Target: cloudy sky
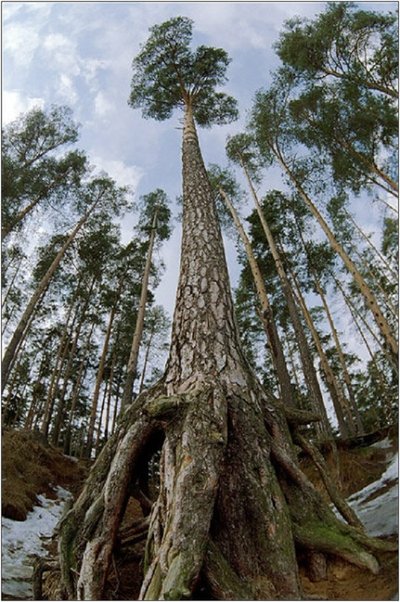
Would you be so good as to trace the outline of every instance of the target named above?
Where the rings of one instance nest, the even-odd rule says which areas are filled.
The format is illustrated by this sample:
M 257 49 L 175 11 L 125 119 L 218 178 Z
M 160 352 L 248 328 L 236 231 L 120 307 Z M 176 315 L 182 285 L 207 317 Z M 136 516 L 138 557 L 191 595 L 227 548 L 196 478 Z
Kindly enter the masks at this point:
M 178 15 L 190 17 L 194 22 L 194 43 L 223 47 L 232 59 L 228 73 L 229 81 L 225 89 L 238 99 L 241 117 L 235 124 L 201 131 L 200 138 L 206 163 L 215 162 L 225 165 L 224 146 L 227 135 L 242 130 L 256 90 L 268 85 L 271 71 L 279 64 L 272 48 L 285 21 L 295 15 L 313 17 L 324 9 L 325 3 L 319 2 L 6 2 L 2 2 L 3 54 L 3 124 L 15 119 L 19 114 L 37 105 L 68 104 L 73 110 L 75 119 L 81 123 L 79 147 L 86 151 L 95 165 L 105 170 L 120 183 L 132 186 L 138 196 L 162 187 L 173 201 L 181 190 L 180 157 L 181 134 L 178 114 L 163 123 L 143 119 L 139 110 L 132 110 L 127 103 L 130 88 L 132 59 L 148 37 L 148 27 Z M 167 270 L 157 294 L 158 299 L 171 311 L 174 303 L 179 256 L 180 230 L 177 224 L 173 235 L 162 251 Z M 232 242 L 227 241 L 227 250 L 233 284 L 237 279 Z M 383 10 L 394 10 L 397 2 L 359 3 Z M 132 231 L 134 217 L 128 216 L 122 225 L 125 241 Z M 270 188 L 280 186 L 280 175 L 273 171 L 268 175 Z

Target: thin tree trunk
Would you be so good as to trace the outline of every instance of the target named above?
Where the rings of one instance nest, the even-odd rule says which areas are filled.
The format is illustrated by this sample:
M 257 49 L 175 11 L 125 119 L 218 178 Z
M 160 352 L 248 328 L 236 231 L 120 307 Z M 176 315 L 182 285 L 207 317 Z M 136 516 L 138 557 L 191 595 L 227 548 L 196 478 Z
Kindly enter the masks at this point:
M 139 387 L 139 394 L 143 391 L 145 378 L 147 367 L 150 350 L 155 331 L 155 326 L 154 326 L 151 331 L 148 342 L 146 348 L 143 364 L 142 372 Z
M 284 296 L 294 328 L 302 363 L 303 371 L 307 387 L 311 402 L 315 411 L 321 415 L 321 423 L 316 426 L 323 437 L 331 438 L 331 429 L 322 395 L 311 356 L 308 343 L 299 317 L 292 290 L 285 271 L 280 254 L 278 250 L 273 236 L 267 222 L 251 179 L 242 157 L 239 158 L 250 189 L 254 202 L 265 236 L 268 243 L 281 284 Z
M 104 369 L 111 335 L 117 309 L 117 304 L 115 303 L 110 312 L 110 314 L 107 329 L 105 336 L 99 365 L 97 373 L 91 408 L 91 411 L 88 428 L 86 445 L 86 449 L 85 453 L 86 457 L 90 457 L 92 449 L 96 417 L 97 417 L 97 409 L 100 390 L 103 378 Z
M 65 403 L 66 392 L 68 387 L 72 371 L 78 344 L 80 338 L 81 330 L 84 325 L 89 304 L 93 301 L 92 296 L 95 285 L 99 277 L 95 276 L 93 277 L 82 308 L 80 318 L 76 328 L 72 342 L 72 346 L 68 347 L 68 359 L 63 376 L 63 386 L 59 398 L 58 409 L 52 434 L 52 441 L 54 445 L 58 445 L 61 428 L 62 426 Z
M 338 282 L 336 282 L 339 289 L 340 289 L 350 313 L 353 321 L 361 338 L 362 339 L 370 357 L 371 362 L 375 369 L 375 373 L 380 384 L 381 391 L 386 392 L 388 391 L 388 387 L 384 380 L 380 369 L 376 361 L 375 356 L 367 339 L 362 328 L 358 322 L 358 319 L 362 319 L 360 315 L 352 305 L 349 299 L 342 288 Z M 377 419 L 377 428 L 385 425 L 379 420 L 378 414 L 376 408 L 374 408 Z M 384 397 L 387 393 L 383 393 Z
M 348 372 L 346 363 L 339 339 L 326 298 L 321 286 L 319 279 L 312 263 L 302 231 L 297 219 L 296 213 L 294 211 L 294 216 L 297 229 L 304 251 L 307 257 L 308 266 L 314 282 L 315 287 L 321 299 L 324 309 L 326 313 L 335 344 L 347 389 L 349 396 L 349 400 L 352 411 L 352 416 L 356 428 L 357 434 L 363 434 L 364 432 L 363 426 L 355 398 L 350 376 Z M 344 394 L 341 398 L 345 399 Z
M 302 310 L 306 323 L 309 328 L 321 362 L 322 369 L 325 374 L 327 384 L 337 418 L 341 435 L 346 438 L 355 434 L 355 429 L 353 423 L 353 418 L 349 409 L 338 382 L 330 366 L 322 346 L 319 335 L 317 331 L 300 289 L 298 282 L 294 274 L 292 274 L 297 293 L 297 297 L 299 305 Z
M 10 283 L 9 284 L 6 292 L 2 297 L 2 308 L 4 308 L 10 293 L 13 288 L 16 279 L 21 268 L 23 262 L 25 258 L 22 256 L 20 259 L 16 269 L 15 268 L 14 273 Z M 4 332 L 5 328 L 4 328 L 2 332 Z
M 102 425 L 104 413 L 106 399 L 108 391 L 108 383 L 106 383 L 103 393 L 101 407 L 100 412 L 97 423 L 97 434 L 95 446 L 94 445 L 95 451 L 95 457 L 97 457 L 99 452 L 101 436 Z
M 372 329 L 367 321 L 361 313 L 356 307 L 345 291 L 342 285 L 338 279 L 334 277 L 335 282 L 337 287 L 338 287 L 350 308 L 350 305 L 353 309 L 353 314 L 356 314 L 363 324 L 365 329 L 369 332 L 386 357 L 388 361 L 398 374 L 398 366 L 394 359 L 393 355 L 389 351 L 376 334 Z
M 379 281 L 379 277 L 374 270 L 372 265 L 367 264 L 365 260 L 359 252 L 353 247 L 354 252 L 360 260 L 361 266 L 367 275 L 368 274 L 374 281 L 374 286 L 379 290 L 382 295 L 383 299 L 383 303 L 387 310 L 389 310 L 396 320 L 398 320 L 398 308 L 394 306 L 387 293 L 384 289 Z
M 126 378 L 122 395 L 121 404 L 121 413 L 132 400 L 133 387 L 136 374 L 139 351 L 143 332 L 145 314 L 146 310 L 148 290 L 148 285 L 152 261 L 153 249 L 156 237 L 157 219 L 157 208 L 153 217 L 145 266 L 142 280 L 141 291 L 137 316 L 127 369 Z
M 325 295 L 318 280 L 314 273 L 314 280 L 318 294 L 319 294 L 328 319 L 328 321 L 335 344 L 339 359 L 342 371 L 353 413 L 357 429 L 357 435 L 364 435 L 364 430 L 355 397 L 350 375 L 347 368 L 347 365 L 339 338 Z
M 21 210 L 17 214 L 7 226 L 2 227 L 1 232 L 2 240 L 14 230 L 18 225 L 43 199 L 47 198 L 50 193 L 57 185 L 59 183 L 65 180 L 65 173 L 55 178 L 55 179 L 51 184 L 47 186 L 45 191 L 35 197 Z
M 286 337 L 286 344 L 288 352 L 288 354 L 292 369 L 292 374 L 296 384 L 298 390 L 300 391 L 301 387 L 299 379 L 297 372 L 297 367 L 295 361 L 293 352 L 293 348 L 290 343 L 288 332 L 286 329 L 285 333 Z
M 43 277 L 32 296 L 18 324 L 5 352 L 2 364 L 2 391 L 3 391 L 9 377 L 10 368 L 17 350 L 18 345 L 28 325 L 30 319 L 40 299 L 45 293 L 55 272 L 59 266 L 67 251 L 74 241 L 78 233 L 86 222 L 100 201 L 102 195 L 100 195 L 78 222 L 70 234 Z
M 396 279 L 398 276 L 397 272 L 395 272 L 381 252 L 375 246 L 370 239 L 358 225 L 349 212 L 345 209 L 343 209 L 347 217 L 362 237 L 373 250 L 384 265 L 391 273 Z
M 279 336 L 263 278 L 252 249 L 251 244 L 234 207 L 225 191 L 221 189 L 219 191 L 232 217 L 237 230 L 245 248 L 246 254 L 253 277 L 262 313 L 261 316 L 263 327 L 268 340 L 272 358 L 280 387 L 280 391 L 283 402 L 295 408 L 292 388 L 282 347 L 281 341 Z
M 384 181 L 390 188 L 395 194 L 395 196 L 398 196 L 398 187 L 397 183 L 393 180 L 377 166 L 375 162 L 367 159 L 363 154 L 356 151 L 352 145 L 347 142 L 342 140 L 343 147 L 355 158 L 363 164 L 366 168 Z
M 74 388 L 71 394 L 71 402 L 64 443 L 64 451 L 67 455 L 71 453 L 71 448 L 72 426 L 78 402 L 80 392 L 84 375 L 87 369 L 89 360 L 88 353 L 95 326 L 93 321 L 87 337 L 84 351 Z
M 111 363 L 108 394 L 107 401 L 106 415 L 105 426 L 104 437 L 106 443 L 109 437 L 109 425 L 111 408 L 112 390 L 114 372 L 116 361 L 116 356 L 114 351 L 112 354 Z
M 80 284 L 80 280 L 75 290 L 74 296 L 70 305 L 65 319 L 65 323 L 60 342 L 57 355 L 48 390 L 44 407 L 44 413 L 41 432 L 47 437 L 59 380 L 63 364 L 68 354 L 68 350 L 70 345 L 70 337 L 69 330 L 72 335 L 76 320 L 78 319 L 78 310 L 75 311 L 71 325 L 70 324 L 71 317 L 78 294 Z
M 37 379 L 34 385 L 43 385 L 38 395 L 36 386 L 33 387 L 32 400 L 25 420 L 24 427 L 25 430 L 31 430 L 33 422 L 34 415 L 38 413 L 39 400 L 41 399 L 46 388 L 44 383 L 45 379 L 42 375 L 47 372 L 49 366 L 51 353 L 51 341 L 53 334 L 44 341 L 43 347 L 46 351 L 41 354 L 41 360 L 38 371 Z
M 363 278 L 352 261 L 343 248 L 338 242 L 328 225 L 317 208 L 306 193 L 288 166 L 278 148 L 271 147 L 274 153 L 283 169 L 295 186 L 299 194 L 308 208 L 317 220 L 328 239 L 334 251 L 338 253 L 347 268 L 352 275 L 361 292 L 365 298 L 379 329 L 389 348 L 393 354 L 397 363 L 398 355 L 398 344 L 390 326 L 380 309 L 375 297 Z

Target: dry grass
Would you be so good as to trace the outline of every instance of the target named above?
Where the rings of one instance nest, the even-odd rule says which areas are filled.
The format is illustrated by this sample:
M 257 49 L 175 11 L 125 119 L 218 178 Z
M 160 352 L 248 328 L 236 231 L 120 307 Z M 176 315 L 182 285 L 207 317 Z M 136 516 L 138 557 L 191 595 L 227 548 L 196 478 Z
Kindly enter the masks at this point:
M 28 512 L 38 503 L 37 496 L 44 493 L 49 497 L 54 495 L 53 486 L 60 485 L 76 494 L 85 476 L 85 470 L 84 466 L 65 457 L 60 450 L 47 445 L 31 432 L 7 430 L 2 434 L 2 515 L 15 520 L 24 521 Z

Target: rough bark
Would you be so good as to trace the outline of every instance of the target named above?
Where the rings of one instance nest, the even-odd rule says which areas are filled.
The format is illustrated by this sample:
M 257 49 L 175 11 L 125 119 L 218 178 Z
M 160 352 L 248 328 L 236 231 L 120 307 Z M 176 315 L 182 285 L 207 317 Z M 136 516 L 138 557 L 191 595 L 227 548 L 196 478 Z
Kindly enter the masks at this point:
M 156 434 L 163 430 L 159 491 L 150 515 L 140 599 L 157 600 L 191 599 L 201 573 L 217 599 L 301 599 L 294 543 L 313 549 L 332 551 L 364 567 L 377 571 L 377 562 L 367 550 L 375 544 L 352 527 L 341 524 L 300 470 L 281 403 L 264 393 L 242 354 L 235 320 L 223 247 L 211 190 L 201 156 L 191 110 L 188 104 L 183 137 L 183 231 L 181 265 L 169 358 L 163 377 L 157 385 L 139 395 L 121 414 L 117 430 L 100 453 L 81 495 L 61 524 L 60 565 L 65 594 L 69 599 L 102 600 L 119 527 L 127 501 L 138 478 L 140 461 Z

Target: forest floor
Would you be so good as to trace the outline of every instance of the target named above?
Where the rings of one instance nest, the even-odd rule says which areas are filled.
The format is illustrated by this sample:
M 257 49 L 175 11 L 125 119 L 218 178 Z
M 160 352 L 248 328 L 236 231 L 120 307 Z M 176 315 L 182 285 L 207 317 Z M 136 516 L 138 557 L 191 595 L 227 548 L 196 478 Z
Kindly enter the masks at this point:
M 49 545 L 55 552 L 55 544 L 51 537 L 61 516 L 65 500 L 78 495 L 88 469 L 87 463 L 66 456 L 59 450 L 45 444 L 40 438 L 29 433 L 14 431 L 5 431 L 2 441 L 2 600 L 33 600 L 30 580 L 34 556 L 47 556 Z M 343 492 L 363 522 L 369 534 L 395 540 L 398 532 L 398 445 L 397 430 L 376 435 L 374 443 L 359 442 L 353 446 L 339 446 L 340 479 Z M 300 564 L 301 581 L 306 599 L 345 600 L 398 600 L 398 555 L 381 553 L 379 557 L 381 569 L 377 576 L 332 557 L 329 558 L 327 579 L 314 583 L 309 580 Z M 136 600 L 142 577 L 140 566 L 144 541 L 140 541 L 119 555 L 117 548 L 114 560 L 118 579 L 110 578 L 107 599 L 122 600 Z M 143 518 L 139 504 L 131 498 L 124 519 L 121 531 Z M 323 487 L 313 466 L 303 458 L 303 469 L 323 493 Z M 197 599 L 211 599 L 203 595 L 200 590 Z

